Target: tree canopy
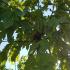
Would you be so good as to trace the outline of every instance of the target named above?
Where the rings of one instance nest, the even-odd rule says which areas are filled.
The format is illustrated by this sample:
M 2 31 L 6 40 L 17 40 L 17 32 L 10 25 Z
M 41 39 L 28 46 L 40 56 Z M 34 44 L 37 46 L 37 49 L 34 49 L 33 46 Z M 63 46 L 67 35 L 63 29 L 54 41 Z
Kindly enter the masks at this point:
M 70 50 L 70 0 L 0 0 L 0 43 L 4 42 L 5 40 L 3 39 L 7 38 L 8 43 L 0 53 L 0 67 L 4 61 L 5 63 L 9 57 L 12 60 L 10 61 L 15 61 L 18 56 L 21 49 L 21 47 L 25 48 L 25 46 L 28 51 L 29 49 L 28 54 L 28 58 L 26 62 L 24 62 L 25 66 L 24 70 L 57 70 L 57 67 L 60 70 L 70 70 L 70 58 L 69 54 Z M 48 15 L 49 13 L 47 13 L 48 9 L 51 13 L 52 14 Z M 17 33 L 17 37 L 15 38 L 14 34 Z M 49 7 L 49 6 L 53 8 L 51 10 Z M 46 12 L 45 14 L 43 13 Z M 47 14 L 48 16 L 45 15 Z

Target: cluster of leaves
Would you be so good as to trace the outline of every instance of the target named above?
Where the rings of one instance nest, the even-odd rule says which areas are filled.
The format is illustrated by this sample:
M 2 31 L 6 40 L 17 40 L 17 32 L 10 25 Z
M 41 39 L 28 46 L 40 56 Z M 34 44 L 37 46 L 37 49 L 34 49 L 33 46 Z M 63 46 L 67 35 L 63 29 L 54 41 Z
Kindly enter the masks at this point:
M 26 47 L 27 50 L 29 50 L 28 55 L 28 59 L 25 63 L 25 70 L 51 70 L 52 67 L 52 70 L 56 70 L 56 65 L 59 59 L 60 63 L 59 64 L 60 66 L 58 67 L 62 70 L 69 70 L 69 60 L 68 51 L 70 51 L 70 44 L 66 44 L 70 42 L 70 10 L 70 0 L 20 0 L 0 0 L 0 43 L 2 43 L 6 36 L 7 38 L 8 43 L 5 47 L 0 53 L 0 62 L 1 64 L 4 60 L 5 61 L 10 57 L 12 61 L 16 61 L 15 60 L 18 55 L 20 51 L 21 47 Z M 49 16 L 44 16 L 44 11 L 46 11 L 48 10 L 48 6 L 52 6 L 52 8 L 53 10 L 50 9 L 50 11 L 53 13 Z M 14 37 L 14 32 L 18 34 L 17 35 L 16 40 Z M 55 12 L 54 9 L 54 8 L 56 8 Z M 46 14 L 48 14 L 47 12 Z
M 17 65 L 18 69 L 19 70 L 24 70 L 25 66 L 25 63 L 28 58 L 29 57 L 25 56 L 23 57 L 19 60 L 19 64 Z

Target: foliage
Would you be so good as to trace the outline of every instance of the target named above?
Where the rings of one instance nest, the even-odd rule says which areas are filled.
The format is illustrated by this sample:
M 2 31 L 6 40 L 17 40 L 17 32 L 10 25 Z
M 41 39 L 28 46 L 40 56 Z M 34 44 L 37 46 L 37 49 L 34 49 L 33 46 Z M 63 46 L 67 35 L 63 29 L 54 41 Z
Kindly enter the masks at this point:
M 27 47 L 25 48 L 30 51 L 28 53 L 28 58 L 26 62 L 25 61 L 25 66 L 24 70 L 56 70 L 56 65 L 58 61 L 60 61 L 59 66 L 60 69 L 63 70 L 68 70 L 70 69 L 69 65 L 70 66 L 69 60 L 68 51 L 70 51 L 70 0 L 0 0 L 0 42 L 1 44 L 4 40 L 6 36 L 7 38 L 8 43 L 5 47 L 0 53 L 0 64 L 4 61 L 6 61 L 10 56 L 11 60 L 11 61 L 15 61 L 15 60 L 18 55 L 22 46 L 23 48 Z M 48 9 L 50 13 L 51 11 L 51 15 L 47 16 L 44 16 L 44 11 L 47 11 Z M 13 35 L 15 33 L 13 32 L 17 33 L 17 35 L 16 40 Z M 49 9 L 48 6 L 52 6 L 52 9 Z M 47 12 L 46 14 L 48 14 Z M 55 9 L 57 10 L 54 10 Z
M 24 70 L 25 66 L 25 63 L 27 59 L 27 56 L 23 56 L 19 61 L 18 68 L 18 70 Z

